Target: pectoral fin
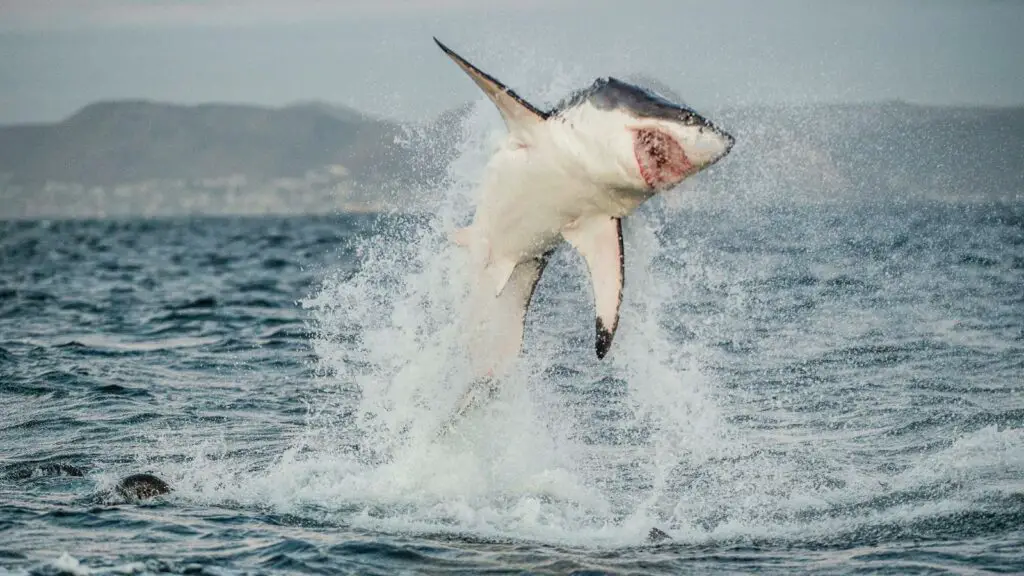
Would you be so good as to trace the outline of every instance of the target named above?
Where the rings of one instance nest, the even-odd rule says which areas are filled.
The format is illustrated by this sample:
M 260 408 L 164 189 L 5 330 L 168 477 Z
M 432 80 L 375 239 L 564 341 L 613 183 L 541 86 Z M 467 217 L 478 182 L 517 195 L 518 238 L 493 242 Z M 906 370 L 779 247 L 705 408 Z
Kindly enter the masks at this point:
M 624 282 L 624 260 L 620 218 L 598 216 L 579 221 L 562 231 L 562 235 L 584 258 L 588 266 L 592 282 L 596 312 L 596 353 L 599 360 L 606 355 L 611 345 L 617 326 Z
M 547 118 L 547 114 L 539 110 L 493 77 L 480 70 L 443 44 L 435 38 L 434 39 L 438 46 L 482 89 L 498 108 L 510 132 L 514 132 L 525 127 L 542 122 Z

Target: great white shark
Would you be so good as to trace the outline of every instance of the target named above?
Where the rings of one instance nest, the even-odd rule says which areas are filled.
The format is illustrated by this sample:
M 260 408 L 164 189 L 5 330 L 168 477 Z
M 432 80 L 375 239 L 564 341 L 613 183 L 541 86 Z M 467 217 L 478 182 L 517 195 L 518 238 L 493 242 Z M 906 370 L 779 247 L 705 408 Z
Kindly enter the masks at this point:
M 509 133 L 487 163 L 472 223 L 452 234 L 453 241 L 468 248 L 475 271 L 471 293 L 473 325 L 468 329 L 471 361 L 478 382 L 461 398 L 455 418 L 496 390 L 496 380 L 520 353 L 527 308 L 551 253 L 564 239 L 584 258 L 591 277 L 596 314 L 595 353 L 600 360 L 609 352 L 618 324 L 624 281 L 622 219 L 659 192 L 666 191 L 726 156 L 734 145 L 734 138 L 692 109 L 650 91 L 612 77 L 599 78 L 589 87 L 578 91 L 551 110 L 544 112 L 434 38 L 438 46 L 465 72 L 498 108 Z

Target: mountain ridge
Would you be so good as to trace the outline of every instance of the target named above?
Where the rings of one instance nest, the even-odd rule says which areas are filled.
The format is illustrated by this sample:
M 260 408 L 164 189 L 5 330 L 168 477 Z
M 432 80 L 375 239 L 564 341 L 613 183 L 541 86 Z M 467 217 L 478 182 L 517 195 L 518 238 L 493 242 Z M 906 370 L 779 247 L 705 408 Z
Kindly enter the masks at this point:
M 367 115 L 355 109 L 318 101 L 297 102 L 278 107 L 229 103 L 178 104 L 140 99 L 93 102 L 58 122 L 0 126 L 0 205 L 0 216 L 44 214 L 86 190 L 106 190 L 129 186 L 146 189 L 146 194 L 188 194 L 191 188 L 210 188 L 215 196 L 228 194 L 244 205 L 246 190 L 281 189 L 279 206 L 290 203 L 285 192 L 309 189 L 305 210 L 333 195 L 342 195 L 344 206 L 376 207 L 385 201 L 404 208 L 416 204 L 414 191 L 444 186 L 449 162 L 455 157 L 462 138 L 462 124 L 476 104 L 464 104 L 415 125 Z M 707 110 L 710 117 L 737 137 L 737 146 L 726 162 L 715 168 L 713 187 L 768 198 L 787 196 L 811 198 L 851 193 L 926 195 L 933 193 L 1020 197 L 1024 192 L 1024 107 L 931 106 L 896 101 L 872 103 L 724 106 Z M 129 198 L 133 193 L 125 188 L 117 198 Z M 96 207 L 115 200 L 98 199 Z

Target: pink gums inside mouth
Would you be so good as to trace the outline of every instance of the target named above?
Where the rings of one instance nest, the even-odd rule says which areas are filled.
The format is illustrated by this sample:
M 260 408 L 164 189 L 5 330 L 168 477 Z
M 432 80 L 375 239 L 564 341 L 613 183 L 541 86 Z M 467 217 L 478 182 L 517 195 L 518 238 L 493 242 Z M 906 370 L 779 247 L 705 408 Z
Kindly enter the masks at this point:
M 667 134 L 658 130 L 645 128 L 635 130 L 634 145 L 634 151 L 641 175 L 650 188 L 660 189 L 673 186 L 683 180 L 692 170 L 693 166 L 676 140 Z

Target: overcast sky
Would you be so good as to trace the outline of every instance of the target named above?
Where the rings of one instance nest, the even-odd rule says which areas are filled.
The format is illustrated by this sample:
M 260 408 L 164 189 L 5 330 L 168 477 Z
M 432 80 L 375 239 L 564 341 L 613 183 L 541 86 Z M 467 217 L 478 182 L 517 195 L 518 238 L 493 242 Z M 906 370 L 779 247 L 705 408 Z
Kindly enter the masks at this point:
M 1024 103 L 1024 0 L 649 0 L 368 0 L 0 0 L 0 119 L 2 123 L 59 120 L 86 104 L 100 99 L 140 98 L 187 103 L 221 101 L 279 105 L 302 100 L 325 100 L 396 118 L 424 118 L 477 96 L 472 84 L 431 42 L 433 35 L 542 106 L 598 76 L 644 73 L 665 82 L 697 107 L 756 102 L 856 101 L 897 99 L 923 103 L 1008 105 Z

